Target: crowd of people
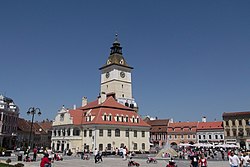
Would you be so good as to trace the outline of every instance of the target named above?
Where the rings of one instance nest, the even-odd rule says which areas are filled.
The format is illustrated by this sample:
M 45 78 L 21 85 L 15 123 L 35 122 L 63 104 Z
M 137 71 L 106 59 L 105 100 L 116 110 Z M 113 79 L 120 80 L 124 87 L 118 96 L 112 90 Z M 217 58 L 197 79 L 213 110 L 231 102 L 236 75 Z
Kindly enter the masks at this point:
M 201 148 L 195 147 L 182 147 L 178 150 L 179 154 L 179 158 L 182 159 L 190 159 L 190 166 L 193 167 L 207 167 L 208 165 L 207 161 L 210 159 L 223 160 L 223 161 L 228 160 L 229 162 L 230 167 L 249 167 L 250 165 L 250 159 L 248 153 L 244 150 L 236 148 L 232 149 L 233 148 L 212 148 L 214 147 L 209 148 L 199 147 Z

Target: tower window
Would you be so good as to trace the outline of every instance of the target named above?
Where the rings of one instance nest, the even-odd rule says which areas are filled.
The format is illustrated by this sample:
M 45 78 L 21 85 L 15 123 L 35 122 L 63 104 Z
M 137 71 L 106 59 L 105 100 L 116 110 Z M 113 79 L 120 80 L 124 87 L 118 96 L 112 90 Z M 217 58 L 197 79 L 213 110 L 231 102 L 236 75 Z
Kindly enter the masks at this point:
M 124 94 L 122 94 L 122 97 L 124 97 Z
M 122 83 L 122 87 L 123 89 L 123 85 Z

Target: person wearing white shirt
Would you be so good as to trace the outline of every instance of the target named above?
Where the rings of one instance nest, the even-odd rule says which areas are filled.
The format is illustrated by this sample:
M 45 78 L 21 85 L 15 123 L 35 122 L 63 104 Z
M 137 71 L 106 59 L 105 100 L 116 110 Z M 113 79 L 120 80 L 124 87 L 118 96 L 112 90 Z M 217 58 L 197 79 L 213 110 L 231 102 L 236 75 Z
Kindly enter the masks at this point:
M 240 161 L 238 157 L 238 155 L 237 157 L 234 153 L 234 151 L 231 151 L 229 158 L 229 162 L 231 167 L 239 167 L 240 165 Z
M 241 162 L 243 166 L 244 167 L 250 166 L 249 165 L 250 160 L 249 155 L 246 154 L 246 152 L 244 152 L 242 157 L 241 158 Z

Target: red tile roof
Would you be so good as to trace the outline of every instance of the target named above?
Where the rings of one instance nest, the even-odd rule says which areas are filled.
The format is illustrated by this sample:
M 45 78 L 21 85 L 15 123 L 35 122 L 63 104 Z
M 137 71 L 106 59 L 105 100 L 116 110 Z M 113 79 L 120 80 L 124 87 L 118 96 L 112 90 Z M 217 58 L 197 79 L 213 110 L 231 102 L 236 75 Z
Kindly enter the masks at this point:
M 167 128 L 169 120 L 170 119 L 159 119 L 155 120 L 146 120 L 145 122 L 149 124 L 150 126 L 151 124 L 150 132 L 154 133 L 167 132 Z
M 30 126 L 29 122 L 22 118 L 18 118 L 18 129 L 25 132 L 30 132 Z
M 198 122 L 177 122 L 173 123 L 169 123 L 167 132 L 169 133 L 173 132 L 171 133 L 195 133 L 197 129 L 197 126 Z
M 223 130 L 223 122 L 221 121 L 217 122 L 199 122 L 197 128 L 197 130 L 213 130 L 218 129 L 216 130 L 220 129 Z
M 155 120 L 150 120 L 146 121 L 149 125 L 154 126 L 168 126 L 169 120 L 170 119 L 159 119 Z
M 98 100 L 95 101 L 90 103 L 83 107 L 79 108 L 75 110 L 70 110 L 69 112 L 71 116 L 72 118 L 73 116 L 73 123 L 77 125 L 83 124 L 84 125 L 92 124 L 113 125 L 135 126 L 151 127 L 147 123 L 142 120 L 142 119 L 134 110 L 119 103 L 111 96 L 109 96 L 102 104 L 98 104 Z M 128 116 L 129 120 L 128 122 L 115 121 L 115 118 L 117 115 L 125 117 Z M 112 121 L 104 121 L 102 117 L 106 114 L 108 117 L 111 113 L 112 117 Z M 135 123 L 131 122 L 130 117 L 131 119 L 134 115 L 134 118 L 139 118 L 139 123 Z M 95 117 L 92 121 L 86 121 L 86 117 L 90 115 Z

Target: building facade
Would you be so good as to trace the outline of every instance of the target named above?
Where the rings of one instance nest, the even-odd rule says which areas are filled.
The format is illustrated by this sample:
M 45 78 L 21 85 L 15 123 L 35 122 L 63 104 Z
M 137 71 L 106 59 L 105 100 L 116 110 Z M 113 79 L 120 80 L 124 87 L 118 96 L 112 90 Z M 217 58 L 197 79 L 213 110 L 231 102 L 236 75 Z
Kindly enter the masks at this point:
M 12 149 L 14 148 L 16 143 L 17 129 L 17 122 L 19 115 L 19 109 L 12 99 L 2 95 L 0 95 L 0 146 L 4 147 L 8 149 Z
M 175 145 L 179 145 L 181 143 L 186 143 L 193 144 L 197 142 L 196 134 L 198 122 L 173 122 L 168 124 L 168 131 L 167 129 L 169 144 L 173 146 Z
M 100 93 L 96 101 L 88 102 L 87 97 L 83 97 L 81 107 L 72 109 L 61 108 L 54 120 L 52 134 L 52 146 L 55 151 L 64 151 L 65 149 L 69 149 L 73 152 L 77 152 L 85 149 L 92 151 L 96 148 L 99 150 L 112 152 L 117 148 L 126 146 L 130 151 L 149 151 L 149 130 L 150 126 L 145 122 L 141 118 L 138 114 L 138 107 L 132 95 L 132 77 L 131 73 L 133 68 L 128 65 L 122 54 L 122 49 L 116 35 L 116 38 L 111 49 L 110 55 L 104 65 L 100 68 L 101 74 Z
M 155 147 L 162 148 L 167 142 L 167 131 L 169 120 L 170 119 L 154 119 L 156 120 L 145 119 L 146 122 L 151 126 L 150 129 L 150 141 L 153 145 L 153 147 Z
M 224 133 L 223 122 L 221 121 L 215 122 L 198 122 L 197 131 L 197 142 L 199 143 L 203 143 L 215 145 L 220 144 L 224 144 Z
M 245 149 L 249 150 L 250 148 L 250 127 L 249 123 L 250 119 L 250 111 L 246 111 L 248 112 L 224 112 L 222 116 L 223 117 L 223 121 L 225 138 L 225 143 L 230 144 L 236 144 L 242 148 Z

